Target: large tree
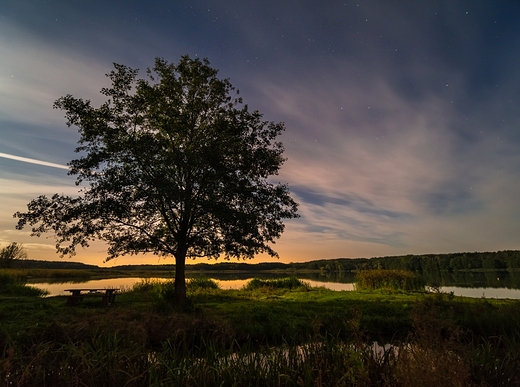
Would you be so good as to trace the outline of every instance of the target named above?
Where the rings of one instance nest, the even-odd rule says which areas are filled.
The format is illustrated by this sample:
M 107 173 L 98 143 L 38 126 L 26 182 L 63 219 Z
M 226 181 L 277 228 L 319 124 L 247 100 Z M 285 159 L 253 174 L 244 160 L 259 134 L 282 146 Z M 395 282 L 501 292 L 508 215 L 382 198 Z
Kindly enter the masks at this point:
M 76 184 L 81 187 L 76 197 L 55 194 L 52 198 L 41 196 L 31 201 L 26 213 L 16 212 L 18 230 L 32 225 L 32 236 L 54 231 L 57 251 L 63 255 L 74 255 L 77 246 L 87 247 L 91 241 L 98 239 L 108 242 L 108 259 L 127 254 L 148 253 L 175 257 L 176 267 L 174 301 L 184 304 L 186 300 L 185 273 L 185 259 L 200 257 L 252 258 L 257 253 L 277 254 L 270 246 L 284 231 L 283 219 L 296 218 L 297 204 L 290 196 L 287 185 L 271 182 L 270 177 L 277 174 L 284 161 L 282 143 L 276 139 L 284 129 L 284 124 L 264 121 L 259 111 L 249 111 L 228 79 L 219 79 L 208 61 L 183 56 L 177 65 L 158 58 L 145 78 L 138 78 L 138 71 L 117 63 L 109 75 L 112 85 L 100 92 L 109 99 L 96 109 L 89 100 L 77 99 L 70 95 L 59 98 L 53 107 L 66 111 L 67 125 L 78 127 L 80 136 L 76 150 L 81 156 L 69 163 L 69 174 L 77 176 Z

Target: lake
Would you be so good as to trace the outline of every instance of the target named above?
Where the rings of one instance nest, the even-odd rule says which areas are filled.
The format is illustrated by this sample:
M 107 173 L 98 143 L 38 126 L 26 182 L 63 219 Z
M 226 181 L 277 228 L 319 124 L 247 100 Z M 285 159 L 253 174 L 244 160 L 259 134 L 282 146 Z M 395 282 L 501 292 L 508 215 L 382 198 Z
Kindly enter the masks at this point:
M 514 299 L 520 299 L 520 273 L 500 272 L 468 272 L 446 273 L 440 273 L 422 274 L 428 286 L 433 286 L 446 293 L 453 292 L 455 296 Z M 49 291 L 49 296 L 66 295 L 65 289 L 78 288 L 108 288 L 129 289 L 135 284 L 144 279 L 139 277 L 123 277 L 121 278 L 99 279 L 80 282 L 28 282 L 29 285 Z M 348 273 L 329 275 L 323 275 L 319 273 L 296 275 L 314 287 L 323 287 L 336 291 L 351 291 L 355 289 L 354 282 L 354 274 Z M 215 280 L 222 289 L 240 289 L 254 277 L 263 278 L 274 278 L 287 277 L 287 274 L 220 273 L 206 275 Z M 168 281 L 172 278 L 149 278 L 153 280 Z
M 132 288 L 134 284 L 139 283 L 144 278 L 136 277 L 124 277 L 122 278 L 99 279 L 80 282 L 76 281 L 72 282 L 29 282 L 28 285 L 45 290 L 49 292 L 48 296 L 65 295 L 69 294 L 65 289 L 82 288 L 91 288 L 102 289 L 107 288 L 128 289 Z M 354 290 L 354 283 L 338 283 L 324 282 L 309 280 L 304 280 L 316 287 L 323 286 L 329 289 L 338 291 L 345 290 Z M 239 289 L 246 285 L 253 277 L 246 279 L 234 279 L 224 280 L 213 278 L 219 285 L 223 289 Z M 166 281 L 173 280 L 170 278 L 156 278 L 147 278 L 151 280 Z

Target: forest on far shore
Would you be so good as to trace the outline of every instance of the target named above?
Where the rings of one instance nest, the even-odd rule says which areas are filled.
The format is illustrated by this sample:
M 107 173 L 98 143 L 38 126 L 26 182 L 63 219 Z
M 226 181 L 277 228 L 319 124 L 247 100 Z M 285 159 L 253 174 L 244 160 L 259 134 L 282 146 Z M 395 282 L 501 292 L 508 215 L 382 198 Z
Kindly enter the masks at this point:
M 274 271 L 319 271 L 327 273 L 336 272 L 348 272 L 356 270 L 373 269 L 400 269 L 423 272 L 472 270 L 497 270 L 520 269 L 520 250 L 506 250 L 495 252 L 481 252 L 392 256 L 368 258 L 346 258 L 324 259 L 298 263 L 285 263 L 277 262 L 252 264 L 245 262 L 235 262 L 227 261 L 215 263 L 196 263 L 187 265 L 187 271 L 203 271 L 207 272 L 228 271 L 249 271 L 253 272 Z M 95 265 L 90 265 L 65 260 L 61 261 L 46 261 L 27 259 L 18 261 L 13 264 L 13 268 L 85 269 L 90 270 L 118 270 L 175 271 L 175 264 L 149 265 L 121 265 L 110 268 L 101 268 Z

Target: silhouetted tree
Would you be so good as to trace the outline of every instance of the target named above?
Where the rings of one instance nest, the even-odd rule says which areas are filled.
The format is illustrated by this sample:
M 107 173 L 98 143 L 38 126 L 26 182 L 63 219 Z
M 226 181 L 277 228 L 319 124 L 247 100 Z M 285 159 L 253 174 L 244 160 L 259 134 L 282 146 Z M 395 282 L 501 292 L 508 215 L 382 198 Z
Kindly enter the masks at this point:
M 15 242 L 13 242 L 8 245 L 0 249 L 0 267 L 5 268 L 13 267 L 12 266 L 15 261 L 21 260 L 27 258 L 27 253 L 23 245 Z
M 186 303 L 185 258 L 210 257 L 252 258 L 255 254 L 265 252 L 273 256 L 278 254 L 269 246 L 284 230 L 283 219 L 296 218 L 297 204 L 290 196 L 286 185 L 269 181 L 269 177 L 277 174 L 284 161 L 283 145 L 275 139 L 284 129 L 283 123 L 265 122 L 258 111 L 250 112 L 241 99 L 230 95 L 234 89 L 228 79 L 217 79 L 217 70 L 210 67 L 207 59 L 201 60 L 183 56 L 177 65 L 157 58 L 153 69 L 148 69 L 146 79 L 137 79 L 138 71 L 119 64 L 107 75 L 112 81 L 111 88 L 103 88 L 101 93 L 109 99 L 98 108 L 92 107 L 90 102 L 67 95 L 55 101 L 55 107 L 66 111 L 67 125 L 79 127 L 80 139 L 76 150 L 83 156 L 70 162 L 70 174 L 77 176 L 76 184 L 89 183 L 76 198 L 55 194 L 51 199 L 41 196 L 28 203 L 28 212 L 15 214 L 19 219 L 17 228 L 21 229 L 28 224 L 32 226 L 32 235 L 40 236 L 43 232 L 54 231 L 57 251 L 63 255 L 73 255 L 77 246 L 86 247 L 94 238 L 108 242 L 108 259 L 126 254 L 149 253 L 175 257 L 176 266 L 174 300 L 182 306 Z

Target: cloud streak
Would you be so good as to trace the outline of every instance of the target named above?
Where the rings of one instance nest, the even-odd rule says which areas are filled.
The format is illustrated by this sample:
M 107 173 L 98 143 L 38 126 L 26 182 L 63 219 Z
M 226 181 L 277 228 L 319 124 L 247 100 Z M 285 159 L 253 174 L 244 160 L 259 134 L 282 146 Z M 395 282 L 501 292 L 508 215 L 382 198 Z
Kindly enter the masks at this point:
M 69 168 L 70 167 L 66 166 L 60 164 L 38 160 L 30 158 L 22 157 L 14 155 L 4 153 L 0 152 L 0 157 L 17 161 L 44 166 L 55 168 L 68 170 Z

